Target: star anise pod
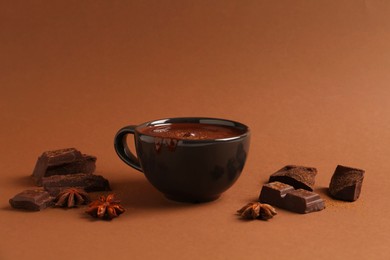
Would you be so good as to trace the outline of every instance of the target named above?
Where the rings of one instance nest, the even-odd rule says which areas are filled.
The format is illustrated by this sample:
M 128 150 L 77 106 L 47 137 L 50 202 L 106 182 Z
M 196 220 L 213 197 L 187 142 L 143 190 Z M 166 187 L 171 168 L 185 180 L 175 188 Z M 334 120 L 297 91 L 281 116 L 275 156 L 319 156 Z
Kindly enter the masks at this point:
M 72 208 L 70 207 L 76 207 L 79 205 L 87 204 L 89 201 L 89 197 L 87 193 L 82 189 L 72 188 L 67 188 L 60 192 L 57 196 L 55 200 L 56 201 L 55 206 Z
M 249 203 L 236 212 L 241 216 L 246 219 L 256 219 L 267 220 L 271 218 L 278 213 L 276 211 L 271 205 L 267 204 L 263 204 L 258 202 L 252 202 L 254 203 Z
M 125 209 L 120 205 L 120 201 L 116 199 L 115 198 L 114 194 L 111 194 L 107 196 L 108 197 L 103 196 L 89 204 L 86 213 L 94 217 L 103 219 L 110 220 L 113 218 L 117 217 L 124 212 L 125 212 Z

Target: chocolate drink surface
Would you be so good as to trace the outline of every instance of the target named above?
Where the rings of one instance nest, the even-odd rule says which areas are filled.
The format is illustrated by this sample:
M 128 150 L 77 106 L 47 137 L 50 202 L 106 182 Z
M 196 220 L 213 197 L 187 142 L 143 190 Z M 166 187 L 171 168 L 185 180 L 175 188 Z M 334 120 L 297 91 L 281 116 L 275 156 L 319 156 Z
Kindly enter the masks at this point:
M 149 126 L 143 128 L 139 130 L 141 133 L 146 135 L 163 138 L 179 139 L 190 140 L 208 140 L 217 139 L 230 138 L 242 135 L 244 133 L 242 130 L 229 126 L 207 124 L 193 123 L 173 123 L 169 124 L 165 124 L 161 125 Z

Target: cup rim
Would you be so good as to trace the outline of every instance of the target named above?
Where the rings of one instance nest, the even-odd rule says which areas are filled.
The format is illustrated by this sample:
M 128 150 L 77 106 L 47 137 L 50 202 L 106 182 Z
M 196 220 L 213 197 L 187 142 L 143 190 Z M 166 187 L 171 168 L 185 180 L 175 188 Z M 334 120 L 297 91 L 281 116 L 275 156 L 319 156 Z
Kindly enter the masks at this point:
M 227 119 L 210 117 L 174 117 L 170 118 L 165 118 L 153 120 L 146 122 L 136 126 L 135 130 L 139 135 L 146 136 L 153 138 L 156 137 L 140 132 L 139 130 L 144 127 L 164 124 L 175 123 L 193 123 L 208 124 L 226 126 L 234 127 L 243 130 L 242 134 L 235 136 L 226 138 L 196 139 L 177 139 L 185 143 L 200 143 L 221 142 L 232 141 L 242 139 L 250 135 L 250 128 L 246 125 L 237 121 Z

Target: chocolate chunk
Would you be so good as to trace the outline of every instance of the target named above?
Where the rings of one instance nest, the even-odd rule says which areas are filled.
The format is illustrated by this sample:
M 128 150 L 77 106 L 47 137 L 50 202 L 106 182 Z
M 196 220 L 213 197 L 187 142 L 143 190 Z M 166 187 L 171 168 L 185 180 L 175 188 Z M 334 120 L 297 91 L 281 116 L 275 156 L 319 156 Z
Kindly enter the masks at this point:
M 96 157 L 88 155 L 83 154 L 79 151 L 74 148 L 69 148 L 57 150 L 44 152 L 38 159 L 36 164 L 32 175 L 37 185 L 42 186 L 42 178 L 54 175 L 66 174 L 81 173 L 93 173 L 96 167 L 95 165 Z
M 315 177 L 317 173 L 317 169 L 312 167 L 308 167 L 291 165 L 287 165 L 270 176 L 269 181 L 270 182 L 278 181 L 292 186 L 296 189 L 305 189 L 313 192 L 313 188 L 315 181 Z
M 321 210 L 325 208 L 325 204 L 318 194 L 303 189 L 299 189 L 295 190 L 292 186 L 279 182 L 271 182 L 263 185 L 259 198 L 262 203 L 266 203 L 277 207 L 289 210 L 294 212 L 301 213 L 308 213 Z
M 329 192 L 331 196 L 337 199 L 341 200 L 350 201 L 354 201 L 358 199 L 360 195 L 363 180 L 365 171 L 363 170 L 349 167 L 338 165 L 331 179 L 329 186 Z
M 294 191 L 294 187 L 290 186 L 290 185 L 279 182 L 270 182 L 272 183 L 264 184 L 259 197 L 259 201 L 265 203 L 282 208 L 284 208 L 284 198 L 288 192 Z
M 90 174 L 94 172 L 96 168 L 96 157 L 88 155 L 83 154 L 81 158 L 76 160 L 75 161 L 71 163 L 67 163 L 55 166 L 51 166 L 47 168 L 45 176 L 46 177 L 54 175 L 62 175 L 78 173 L 85 173 Z
M 302 189 L 297 189 L 286 194 L 284 201 L 285 209 L 295 212 L 303 214 L 312 212 L 319 211 L 325 208 L 325 204 L 323 199 L 317 194 L 313 192 Z
M 55 175 L 42 178 L 42 182 L 44 189 L 50 192 L 50 194 L 55 194 L 65 187 L 72 187 L 81 188 L 88 192 L 99 191 L 106 191 L 111 190 L 109 184 L 108 180 L 103 177 L 99 175 L 80 173 L 76 174 L 60 175 Z
M 26 190 L 14 196 L 14 197 L 9 200 L 10 205 L 14 208 L 23 209 L 33 211 L 39 211 L 53 205 L 53 203 L 54 197 L 50 196 L 48 192 L 42 189 L 37 189 L 33 190 Z

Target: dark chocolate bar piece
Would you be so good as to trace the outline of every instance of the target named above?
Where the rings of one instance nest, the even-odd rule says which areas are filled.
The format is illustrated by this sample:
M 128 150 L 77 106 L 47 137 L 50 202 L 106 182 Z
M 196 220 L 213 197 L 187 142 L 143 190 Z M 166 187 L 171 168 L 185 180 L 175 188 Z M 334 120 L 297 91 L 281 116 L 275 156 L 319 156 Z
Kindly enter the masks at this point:
M 280 182 L 270 182 L 272 183 L 264 184 L 263 186 L 260 194 L 259 199 L 260 202 L 265 203 L 282 208 L 284 208 L 284 198 L 288 192 L 294 191 L 294 187 Z
M 42 189 L 37 189 L 33 190 L 26 190 L 16 195 L 8 201 L 13 208 L 23 209 L 33 211 L 39 211 L 53 205 L 54 203 L 54 197 L 50 196 L 50 194 L 46 191 Z
M 315 181 L 315 177 L 317 173 L 317 169 L 312 167 L 308 167 L 291 165 L 287 165 L 270 176 L 269 181 L 270 182 L 278 181 L 292 186 L 296 189 L 305 189 L 311 191 L 313 191 Z
M 42 185 L 42 178 L 54 175 L 66 174 L 81 173 L 93 173 L 96 167 L 95 165 L 96 157 L 88 155 L 83 154 L 79 151 L 74 148 L 67 148 L 63 149 L 44 152 L 38 159 L 36 164 L 32 175 L 37 185 L 40 186 Z
M 294 212 L 301 213 L 308 213 L 321 210 L 325 208 L 325 204 L 319 195 L 313 192 L 302 189 L 295 190 L 293 186 L 279 182 L 271 182 L 263 185 L 259 198 L 260 202 L 265 203 L 281 208 L 289 210 Z
M 284 199 L 284 203 L 285 209 L 295 212 L 303 214 L 312 212 L 319 211 L 325 208 L 325 203 L 323 199 L 317 194 L 313 192 L 302 189 L 297 189 L 286 194 L 286 195 Z
M 336 168 L 329 185 L 329 191 L 330 195 L 336 199 L 347 201 L 354 201 L 358 199 L 360 195 L 363 180 L 365 171 L 361 169 L 354 168 L 338 165 Z
M 57 192 L 65 187 L 70 187 L 83 188 L 86 192 L 101 191 L 107 191 L 111 190 L 109 184 L 108 180 L 103 177 L 99 175 L 80 173 L 76 174 L 60 175 L 55 175 L 42 178 L 42 182 L 44 189 L 50 192 L 50 194 L 56 194 Z
M 91 174 L 95 171 L 96 167 L 96 158 L 95 156 L 87 155 L 83 154 L 81 158 L 78 159 L 71 163 L 67 163 L 55 166 L 49 166 L 46 171 L 45 177 L 46 177 L 54 175 L 62 175 L 78 173 L 84 173 Z

